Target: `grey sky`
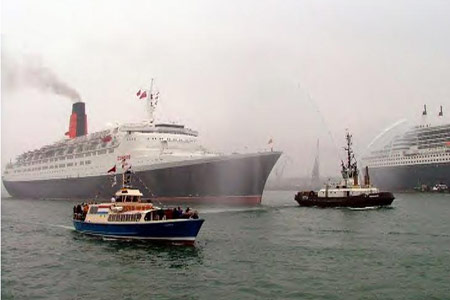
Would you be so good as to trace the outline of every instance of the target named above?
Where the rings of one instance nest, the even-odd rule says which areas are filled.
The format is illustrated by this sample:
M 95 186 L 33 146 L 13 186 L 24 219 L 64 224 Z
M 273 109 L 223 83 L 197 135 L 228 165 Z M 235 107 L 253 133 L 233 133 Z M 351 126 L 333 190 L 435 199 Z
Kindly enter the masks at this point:
M 264 148 L 272 136 L 275 148 L 283 150 L 295 163 L 286 169 L 291 175 L 304 175 L 311 171 L 317 137 L 321 138 L 322 166 L 330 174 L 339 168 L 334 147 L 327 133 L 329 129 L 340 147 L 343 142 L 345 127 L 353 131 L 357 148 L 363 148 L 384 128 L 402 118 L 413 118 L 420 115 L 423 103 L 427 103 L 431 114 L 437 114 L 438 106 L 442 104 L 446 113 L 450 115 L 450 1 L 225 1 L 41 1 L 3 0 L 2 5 L 2 64 L 34 56 L 80 93 L 87 106 L 89 132 L 101 130 L 107 122 L 140 120 L 145 117 L 141 104 L 134 96 L 137 90 L 149 83 L 151 77 L 156 77 L 161 96 L 159 115 L 161 119 L 179 121 L 199 131 L 205 144 L 214 150 L 229 151 Z M 67 99 L 32 88 L 10 89 L 2 85 L 2 163 L 23 151 L 34 149 L 62 137 L 67 130 L 71 104 Z

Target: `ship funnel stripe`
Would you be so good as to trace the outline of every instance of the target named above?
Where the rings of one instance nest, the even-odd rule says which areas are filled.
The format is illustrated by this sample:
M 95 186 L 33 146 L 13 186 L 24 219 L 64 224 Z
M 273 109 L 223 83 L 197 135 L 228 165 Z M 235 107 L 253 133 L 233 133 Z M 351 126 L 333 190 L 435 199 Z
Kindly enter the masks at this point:
M 73 138 L 85 135 L 87 134 L 87 117 L 85 113 L 85 103 L 83 102 L 77 102 L 73 104 L 72 109 L 72 114 L 70 118 L 69 131 L 69 138 Z

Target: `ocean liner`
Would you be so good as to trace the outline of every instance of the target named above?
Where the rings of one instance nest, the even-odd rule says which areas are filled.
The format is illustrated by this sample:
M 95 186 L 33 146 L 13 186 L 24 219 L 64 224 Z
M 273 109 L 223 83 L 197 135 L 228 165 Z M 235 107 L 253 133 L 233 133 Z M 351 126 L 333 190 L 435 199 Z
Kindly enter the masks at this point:
M 247 204 L 260 204 L 265 182 L 282 152 L 269 150 L 268 151 L 242 154 L 221 154 L 208 151 L 197 142 L 198 132 L 179 124 L 156 123 L 153 114 L 158 102 L 159 93 L 151 89 L 137 92 L 139 98 L 145 100 L 149 119 L 139 123 L 124 124 L 114 128 L 88 134 L 84 102 L 78 102 L 73 104 L 67 137 L 50 145 L 19 155 L 14 162 L 7 164 L 2 177 L 4 185 L 9 194 L 15 197 L 48 198 L 107 198 L 115 191 L 117 178 L 129 168 L 135 173 L 133 185 L 141 190 L 145 196 L 159 202 L 194 203 Z
M 423 117 L 423 121 L 421 125 L 417 125 L 411 128 L 402 134 L 396 136 L 382 147 L 374 150 L 367 156 L 363 158 L 365 164 L 370 167 L 372 180 L 378 187 L 395 190 L 412 190 L 419 186 L 433 186 L 437 184 L 443 184 L 450 185 L 450 123 L 444 119 L 443 111 L 441 105 L 438 117 L 438 121 L 434 123 L 427 122 L 427 109 L 424 105 Z

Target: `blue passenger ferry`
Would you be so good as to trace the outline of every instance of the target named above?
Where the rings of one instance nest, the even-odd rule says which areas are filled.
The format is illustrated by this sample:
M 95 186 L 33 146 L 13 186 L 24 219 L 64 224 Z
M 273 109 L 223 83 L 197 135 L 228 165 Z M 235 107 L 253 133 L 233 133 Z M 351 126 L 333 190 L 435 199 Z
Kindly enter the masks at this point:
M 125 178 L 131 176 L 130 172 L 124 175 L 124 185 L 115 195 L 109 203 L 91 204 L 80 204 L 74 207 L 73 223 L 76 230 L 83 233 L 98 236 L 121 239 L 131 239 L 188 244 L 193 244 L 204 220 L 198 218 L 198 213 L 187 208 L 185 213 L 178 208 L 160 208 L 155 206 L 150 202 L 143 200 L 143 195 L 139 190 L 128 185 L 130 181 Z

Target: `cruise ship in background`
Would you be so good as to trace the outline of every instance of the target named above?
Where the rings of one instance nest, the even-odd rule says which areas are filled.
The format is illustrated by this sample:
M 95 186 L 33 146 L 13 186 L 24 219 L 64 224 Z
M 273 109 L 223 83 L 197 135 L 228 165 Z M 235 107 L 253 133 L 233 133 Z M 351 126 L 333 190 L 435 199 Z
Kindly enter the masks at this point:
M 373 183 L 381 188 L 397 190 L 411 190 L 418 187 L 425 186 L 430 187 L 439 184 L 445 184 L 450 187 L 450 123 L 448 119 L 444 119 L 444 114 L 441 105 L 437 121 L 434 123 L 427 121 L 427 109 L 424 105 L 423 118 L 423 124 L 412 127 L 402 134 L 396 136 L 382 147 L 374 150 L 367 156 L 363 158 L 364 163 L 369 166 L 371 179 Z
M 8 164 L 3 173 L 3 182 L 8 193 L 14 197 L 47 198 L 101 198 L 110 197 L 117 189 L 116 182 L 120 182 L 120 175 L 130 167 L 135 173 L 133 185 L 140 189 L 145 195 L 158 202 L 187 203 L 260 204 L 265 182 L 282 152 L 272 151 L 228 155 L 209 152 L 197 142 L 198 133 L 182 125 L 160 123 L 154 122 L 153 114 L 158 101 L 158 93 L 151 90 L 139 92 L 138 97 L 145 100 L 149 116 L 147 120 L 140 123 L 124 124 L 111 129 L 87 134 L 87 117 L 85 113 L 85 103 L 79 102 L 73 104 L 69 128 L 68 137 L 55 143 L 19 155 L 15 161 Z

